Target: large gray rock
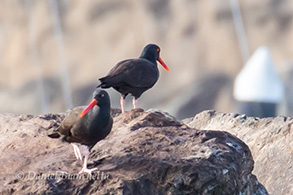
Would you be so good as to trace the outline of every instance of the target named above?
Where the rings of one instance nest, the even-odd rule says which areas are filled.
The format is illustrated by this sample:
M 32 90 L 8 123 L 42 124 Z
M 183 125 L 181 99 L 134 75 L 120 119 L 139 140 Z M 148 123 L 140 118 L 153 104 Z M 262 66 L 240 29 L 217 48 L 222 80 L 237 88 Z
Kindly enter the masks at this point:
M 77 174 L 82 164 L 76 160 L 70 144 L 49 138 L 47 134 L 55 130 L 66 114 L 50 114 L 39 116 L 7 114 L 0 114 L 0 131 L 1 135 L 0 150 L 1 161 L 0 172 L 0 193 L 5 194 L 118 194 L 258 194 L 268 194 L 252 173 L 254 162 L 248 146 L 236 137 L 224 131 L 217 131 L 199 130 L 188 127 L 167 114 L 157 111 L 151 111 L 145 112 L 140 109 L 136 109 L 121 115 L 119 110 L 113 110 L 114 124 L 112 132 L 106 139 L 101 141 L 93 148 L 90 160 L 89 167 L 95 166 L 99 170 L 93 176 Z
M 253 172 L 258 178 L 261 183 L 265 185 L 270 195 L 271 194 L 289 194 L 287 195 L 293 194 L 293 142 L 292 129 L 293 119 L 289 117 L 285 117 L 281 116 L 273 118 L 265 118 L 261 119 L 232 113 L 230 114 L 223 113 L 210 110 L 198 114 L 191 120 L 185 120 L 189 127 L 200 129 L 216 129 L 220 131 L 224 130 L 238 137 L 248 145 L 252 153 L 255 164 Z

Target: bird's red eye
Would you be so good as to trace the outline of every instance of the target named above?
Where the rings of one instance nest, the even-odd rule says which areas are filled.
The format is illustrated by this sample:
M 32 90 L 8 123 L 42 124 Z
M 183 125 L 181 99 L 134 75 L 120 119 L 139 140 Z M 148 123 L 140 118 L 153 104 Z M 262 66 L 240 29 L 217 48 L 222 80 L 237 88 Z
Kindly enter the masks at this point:
M 159 52 L 160 52 L 160 48 L 157 48 L 156 51 Z
M 100 97 L 104 97 L 104 94 L 101 94 Z

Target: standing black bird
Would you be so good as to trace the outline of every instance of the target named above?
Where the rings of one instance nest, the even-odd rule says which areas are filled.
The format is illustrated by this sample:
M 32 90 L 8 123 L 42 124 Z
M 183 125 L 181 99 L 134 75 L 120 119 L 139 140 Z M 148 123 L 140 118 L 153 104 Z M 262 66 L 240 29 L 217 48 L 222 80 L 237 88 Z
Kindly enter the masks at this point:
M 98 168 L 88 169 L 87 167 L 87 163 L 91 150 L 95 144 L 106 137 L 110 132 L 112 128 L 113 120 L 110 114 L 110 99 L 108 93 L 104 90 L 96 89 L 93 94 L 93 99 L 91 103 L 84 109 L 84 107 L 78 107 L 72 110 L 68 115 L 62 122 L 58 129 L 58 133 L 54 133 L 47 136 L 54 138 L 58 138 L 62 136 L 64 141 L 71 143 L 73 147 L 76 158 L 82 160 L 82 156 L 79 147 L 75 143 L 79 143 L 87 146 L 87 152 L 85 155 L 83 167 L 79 173 L 90 173 Z
M 156 61 L 159 61 L 164 68 L 168 71 L 170 70 L 160 57 L 159 55 L 160 49 L 157 45 L 153 44 L 149 44 L 145 46 L 139 58 L 135 59 L 130 59 L 119 62 L 118 64 L 111 69 L 107 76 L 103 77 L 99 79 L 101 83 L 98 87 L 104 88 L 108 88 L 112 87 L 116 90 L 121 94 L 121 101 L 120 101 L 122 113 L 124 112 L 124 101 L 127 95 L 130 94 L 134 96 L 133 101 L 133 107 L 136 108 L 136 102 L 139 97 L 147 90 L 154 86 L 157 81 L 159 77 L 159 72 Z

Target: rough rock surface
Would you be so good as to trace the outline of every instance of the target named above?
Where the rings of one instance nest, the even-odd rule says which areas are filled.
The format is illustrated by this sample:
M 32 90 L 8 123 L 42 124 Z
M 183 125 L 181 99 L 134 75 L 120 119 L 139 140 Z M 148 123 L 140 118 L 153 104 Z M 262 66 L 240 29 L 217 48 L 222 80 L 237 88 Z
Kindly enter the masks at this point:
M 146 112 L 140 109 L 133 110 L 124 114 L 120 114 L 120 110 L 113 109 L 112 113 L 115 122 L 111 134 L 104 140 L 100 142 L 93 148 L 90 160 L 89 167 L 97 166 L 99 171 L 90 177 L 86 174 L 82 175 L 77 174 L 81 167 L 81 162 L 76 161 L 70 144 L 46 136 L 55 130 L 66 114 L 48 114 L 40 116 L 8 114 L 0 114 L 0 130 L 1 134 L 0 151 L 1 160 L 0 173 L 0 194 L 94 194 L 224 194 L 267 194 L 265 188 L 260 184 L 252 173 L 254 163 L 249 149 L 246 144 L 234 136 L 224 131 L 216 131 L 198 130 L 190 128 L 167 114 L 153 110 Z
M 113 110 L 114 126 L 111 133 L 106 139 L 99 142 L 93 149 L 89 163 L 89 167 L 97 166 L 99 170 L 91 178 L 88 174 L 81 175 L 77 174 L 81 167 L 81 162 L 76 160 L 70 144 L 46 136 L 55 130 L 66 114 L 49 114 L 40 116 L 7 114 L 0 114 L 0 131 L 1 135 L 0 150 L 1 161 L 0 172 L 0 194 L 7 194 L 130 194 L 258 194 L 267 194 L 265 188 L 260 184 L 252 173 L 254 162 L 248 146 L 236 137 L 224 131 L 198 130 L 189 127 L 165 113 L 153 110 L 145 112 L 139 108 L 121 115 L 119 110 Z
M 224 130 L 238 137 L 248 145 L 252 153 L 255 164 L 253 173 L 257 176 L 259 180 L 266 188 L 270 194 L 293 194 L 293 142 L 292 129 L 293 119 L 289 117 L 285 117 L 281 116 L 273 118 L 265 118 L 261 119 L 252 117 L 247 117 L 244 115 L 222 113 L 210 110 L 211 111 L 205 111 L 196 115 L 193 119 L 185 120 L 189 127 L 200 129 L 212 129 L 221 131 Z

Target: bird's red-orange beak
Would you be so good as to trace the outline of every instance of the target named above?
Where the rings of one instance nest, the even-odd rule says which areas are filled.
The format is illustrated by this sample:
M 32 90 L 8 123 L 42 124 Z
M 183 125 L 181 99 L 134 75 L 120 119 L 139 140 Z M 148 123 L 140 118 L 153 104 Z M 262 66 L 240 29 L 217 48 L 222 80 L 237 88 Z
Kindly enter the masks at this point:
M 92 101 L 84 110 L 80 115 L 80 117 L 82 117 L 91 109 L 99 102 L 95 99 L 92 100 Z
M 167 65 L 166 65 L 163 61 L 159 56 L 158 60 L 163 67 L 168 71 L 169 71 L 169 69 Z

